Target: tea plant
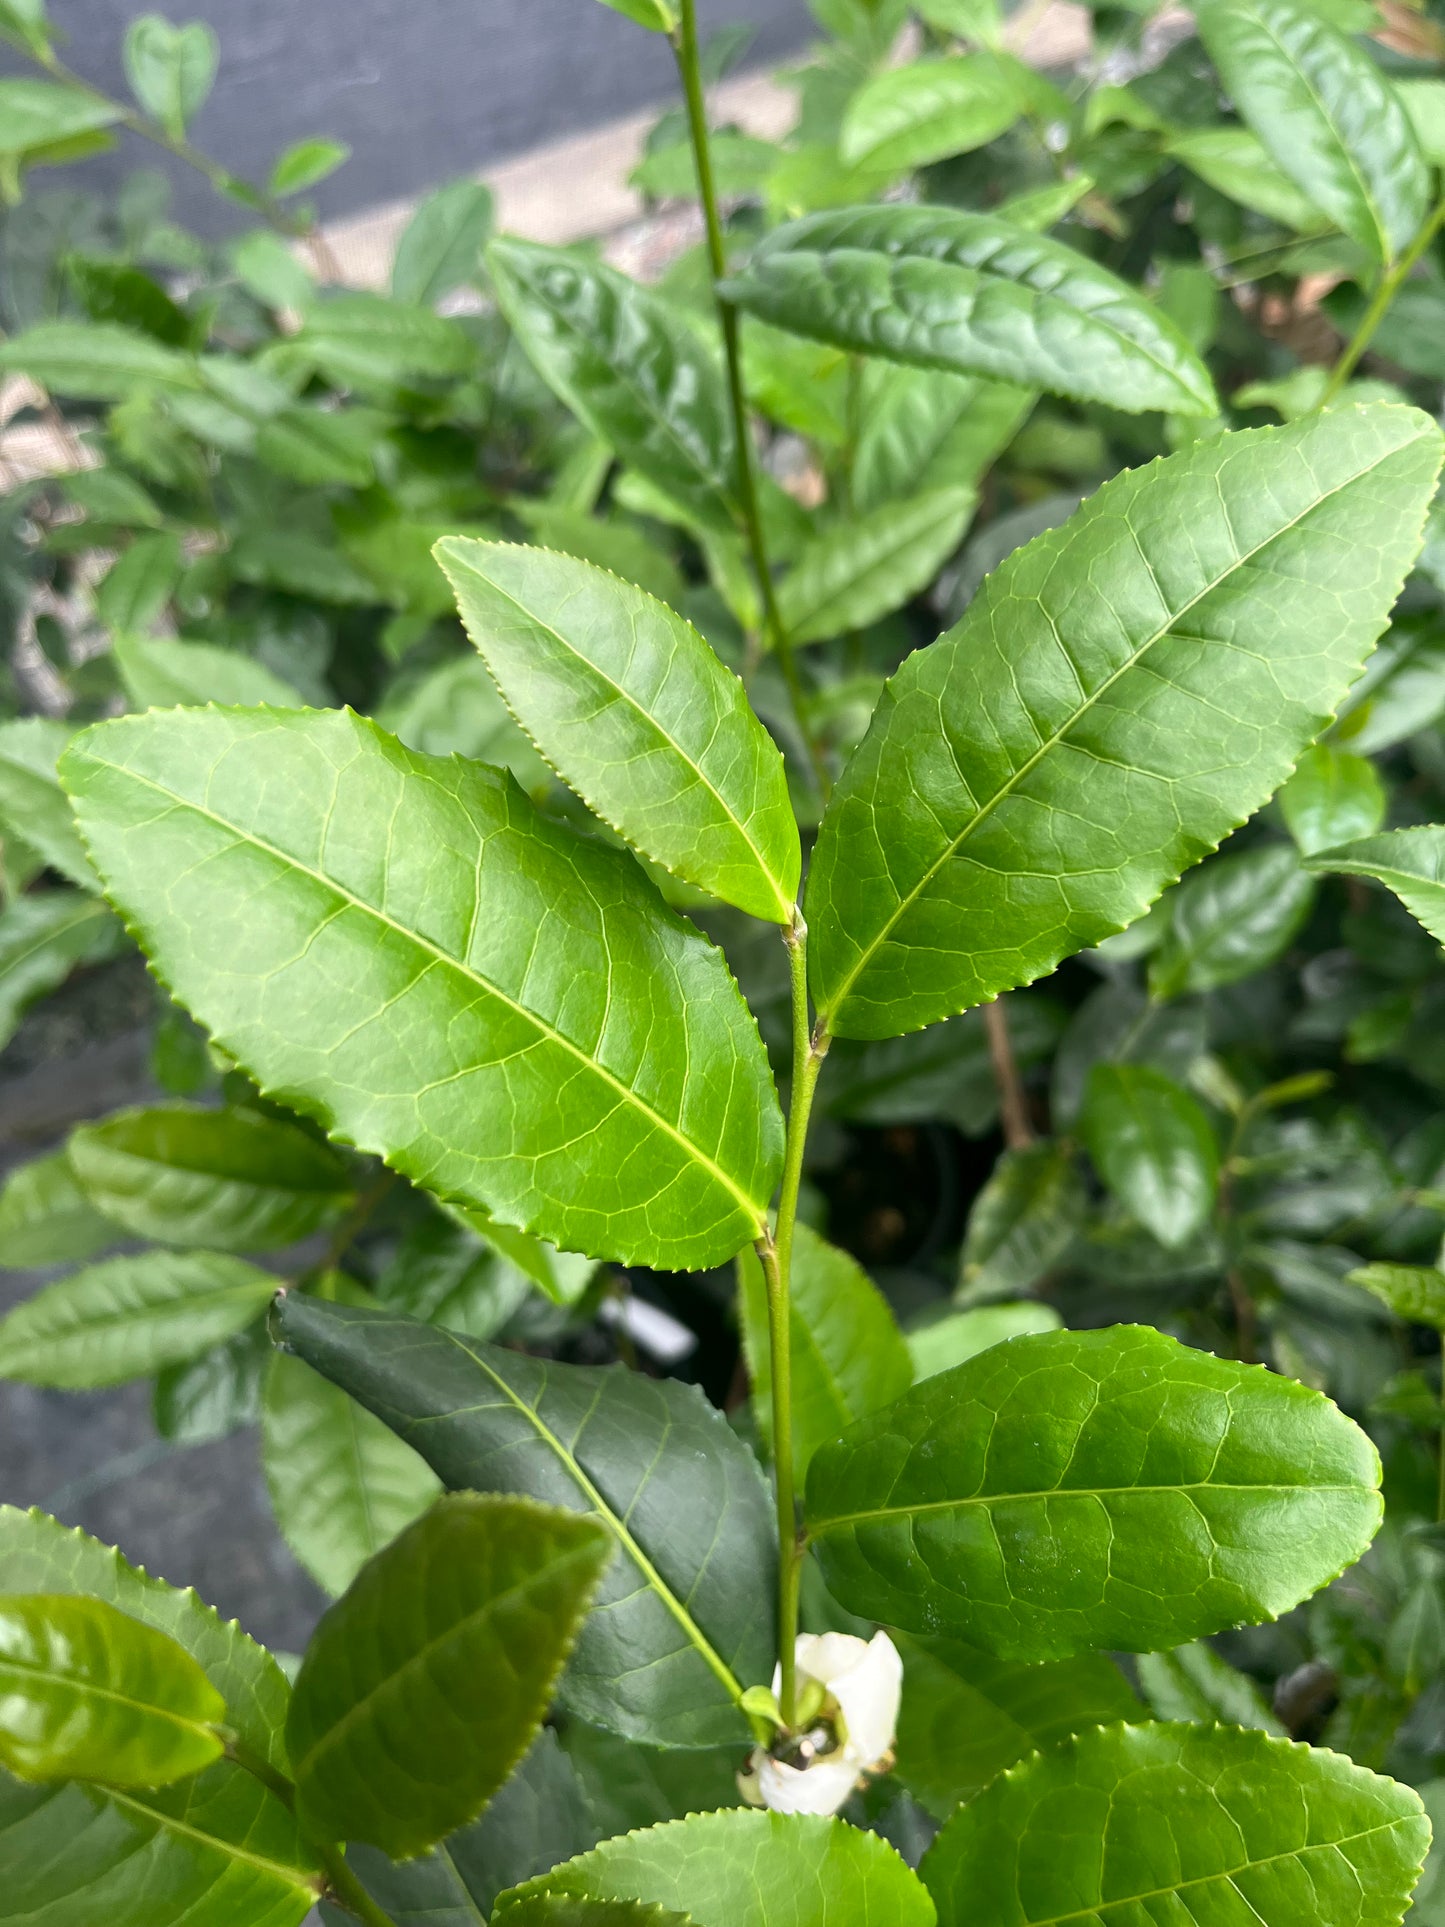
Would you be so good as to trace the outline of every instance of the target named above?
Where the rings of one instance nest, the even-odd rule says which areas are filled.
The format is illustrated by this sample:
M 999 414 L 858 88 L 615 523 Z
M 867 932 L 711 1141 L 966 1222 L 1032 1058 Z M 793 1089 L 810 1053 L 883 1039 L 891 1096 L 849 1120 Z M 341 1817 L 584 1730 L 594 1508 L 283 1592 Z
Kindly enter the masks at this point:
M 699 192 L 705 241 L 650 288 L 580 250 L 493 239 L 482 189 L 442 189 L 402 240 L 389 297 L 317 286 L 326 244 L 286 197 L 336 155 L 307 143 L 252 191 L 189 145 L 215 59 L 206 29 L 139 21 L 126 44 L 139 115 L 76 83 L 35 0 L 0 0 L 0 26 L 48 75 L 0 83 L 12 184 L 126 121 L 270 219 L 219 258 L 150 219 L 62 250 L 1 358 L 93 465 L 12 498 L 12 565 L 37 616 L 12 657 L 16 688 L 54 712 L 0 726 L 0 811 L 14 844 L 0 953 L 11 1012 L 135 938 L 167 996 L 155 1065 L 175 1100 L 87 1123 L 0 1196 L 9 1263 L 79 1262 L 0 1323 L 0 1373 L 77 1390 L 156 1373 L 158 1420 L 179 1438 L 224 1432 L 259 1411 L 277 1518 L 334 1600 L 294 1676 L 200 1603 L 40 1513 L 0 1512 L 0 1921 L 298 1924 L 315 1902 L 368 1923 L 1020 1926 L 1164 1917 L 1385 1927 L 1441 1906 L 1426 1809 L 1442 1808 L 1441 1389 L 1439 950 L 1445 921 L 1437 421 L 1442 87 L 1390 62 L 1436 50 L 1426 18 L 1392 19 L 1387 57 L 1365 6 L 1207 0 L 1192 36 L 1148 68 L 1138 26 L 1099 17 L 1138 71 L 1071 96 L 1006 50 L 987 4 L 920 0 L 921 58 L 889 60 L 909 9 L 891 0 L 817 0 L 832 40 L 801 77 L 799 129 L 778 149 L 711 125 L 694 0 L 615 0 L 675 47 L 686 113 L 656 130 L 638 179 L 664 199 Z M 1005 1144 L 969 1209 L 954 1280 L 924 1254 L 877 1285 L 821 1223 L 849 1216 L 842 1128 L 901 1158 L 936 1119 Z M 729 1279 L 751 1388 L 726 1401 L 606 1353 L 593 1314 L 642 1337 L 608 1267 Z M 892 1221 L 878 1213 L 852 1239 L 887 1260 Z M 480 314 L 435 312 L 460 287 L 486 293 Z

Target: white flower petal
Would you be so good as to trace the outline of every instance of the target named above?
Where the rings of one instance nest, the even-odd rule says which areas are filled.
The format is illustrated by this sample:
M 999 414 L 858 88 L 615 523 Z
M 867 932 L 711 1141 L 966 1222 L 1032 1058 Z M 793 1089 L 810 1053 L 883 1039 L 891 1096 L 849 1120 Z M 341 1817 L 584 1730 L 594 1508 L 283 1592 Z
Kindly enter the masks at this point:
M 847 1750 L 868 1767 L 888 1752 L 895 1740 L 902 1688 L 902 1659 L 886 1633 L 878 1632 L 869 1643 L 853 1642 L 864 1649 L 845 1670 L 839 1670 L 826 1682 L 842 1712 L 847 1731 Z
M 757 1775 L 758 1790 L 765 1806 L 779 1813 L 830 1816 L 837 1813 L 847 1800 L 858 1777 L 858 1767 L 843 1754 L 835 1754 L 816 1761 L 805 1769 L 794 1768 L 774 1760 L 762 1749 L 757 1749 L 751 1763 Z

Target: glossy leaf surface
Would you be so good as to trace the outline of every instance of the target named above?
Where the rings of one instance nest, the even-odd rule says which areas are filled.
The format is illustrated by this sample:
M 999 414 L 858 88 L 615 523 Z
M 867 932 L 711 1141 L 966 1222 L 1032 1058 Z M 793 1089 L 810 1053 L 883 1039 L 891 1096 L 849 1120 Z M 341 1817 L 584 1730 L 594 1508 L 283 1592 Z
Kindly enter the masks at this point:
M 38 998 L 66 981 L 76 967 L 105 960 L 115 954 L 123 935 L 105 905 L 87 893 L 71 889 L 32 891 L 9 902 L 0 913 L 0 1049 L 10 1040 L 25 1010 Z
M 708 892 L 771 922 L 787 922 L 797 893 L 801 854 L 780 752 L 752 713 L 741 684 L 694 628 L 662 602 L 597 567 L 547 550 L 453 538 L 438 544 L 438 557 L 453 585 L 467 629 L 513 713 L 548 760 L 589 806 L 643 854 Z
M 561 1687 L 562 1703 L 577 1717 L 656 1744 L 721 1746 L 746 1737 L 735 1701 L 745 1687 L 762 1679 L 773 1664 L 770 1577 L 775 1548 L 771 1501 L 752 1453 L 694 1387 L 622 1371 L 568 1366 L 482 1345 L 407 1320 L 323 1305 L 292 1293 L 273 1314 L 279 1339 L 359 1399 L 422 1453 L 449 1488 L 521 1493 L 594 1516 L 607 1525 L 618 1545 Z
M 1368 1772 L 1336 1754 L 1248 1731 L 1164 1724 L 1097 1728 L 1019 1766 L 953 1816 L 920 1868 L 938 1907 L 939 1927 L 1035 1927 L 1064 1916 L 1097 1927 L 1125 1927 L 1149 1917 L 1280 1923 L 1329 1922 L 1332 1927 L 1392 1927 L 1400 1918 L 1428 1844 L 1429 1828 L 1414 1791 Z
M 1439 432 L 1419 413 L 1378 404 L 1208 441 L 1107 483 L 1069 522 L 1014 551 L 944 639 L 910 657 L 888 684 L 867 737 L 844 773 L 820 833 L 806 893 L 814 1000 L 840 1034 L 878 1038 L 919 1027 L 1049 971 L 1064 956 L 1132 923 L 1166 885 L 1268 797 L 1338 704 L 1386 619 L 1413 554 L 1442 453 Z
M 72 733 L 69 725 L 52 719 L 36 717 L 0 724 L 0 833 L 19 838 L 52 868 L 82 889 L 94 890 L 99 886 L 74 826 L 70 807 L 56 775 L 56 764 Z
M 1063 1255 L 1086 1216 L 1087 1196 L 1070 1146 L 1046 1141 L 1004 1152 L 972 1204 L 962 1249 L 959 1278 L 959 1298 L 970 1305 L 1011 1298 L 1033 1286 Z
M 1445 1335 L 1445 1274 L 1435 1268 L 1387 1263 L 1373 1263 L 1348 1274 L 1348 1282 L 1369 1291 L 1401 1319 L 1428 1325 Z
M 1142 1065 L 1098 1064 L 1091 1074 L 1082 1122 L 1084 1138 L 1097 1169 L 1129 1214 L 1168 1248 L 1177 1248 L 1197 1233 L 1211 1214 L 1217 1189 L 1219 1152 L 1208 1118 L 1196 1101 L 1170 1078 Z
M 896 205 L 818 214 L 781 228 L 760 243 L 746 275 L 723 284 L 732 300 L 776 325 L 861 353 L 957 373 L 986 376 L 1133 409 L 1161 408 L 1184 413 L 1212 414 L 1216 406 L 1208 373 L 1172 323 L 1115 277 L 1058 241 L 1013 226 L 999 218 L 945 207 Z
M 1445 944 L 1445 828 L 1428 825 L 1381 833 L 1316 855 L 1308 865 L 1313 870 L 1372 877 L 1389 888 L 1438 943 Z
M 1387 799 L 1383 783 L 1373 764 L 1365 757 L 1325 745 L 1317 745 L 1306 752 L 1279 795 L 1279 805 L 1291 835 L 1303 857 L 1376 833 L 1384 820 Z
M 883 505 L 853 520 L 837 524 L 804 547 L 779 589 L 778 601 L 784 627 L 795 645 L 821 641 L 865 627 L 897 609 L 928 586 L 961 541 L 978 502 L 973 488 L 944 488 Z
M 962 1364 L 991 1347 L 1015 1337 L 1057 1330 L 1063 1325 L 1060 1316 L 1051 1306 L 1028 1300 L 984 1304 L 952 1312 L 910 1328 L 906 1339 L 917 1382 Z
M 1188 1720 L 1254 1728 L 1283 1737 L 1286 1730 L 1274 1716 L 1255 1680 L 1231 1666 L 1208 1642 L 1199 1641 L 1168 1652 L 1137 1656 L 1136 1665 L 1140 1686 L 1156 1718 L 1173 1721 Z
M 198 1664 L 174 1639 L 99 1600 L 60 1594 L 29 1593 L 0 1596 L 0 1764 L 29 1781 L 90 1780 L 117 1786 L 161 1786 L 199 1772 L 221 1756 L 223 1746 L 214 1726 L 225 1717 L 225 1701 Z
M 476 1817 L 535 1739 L 554 1686 L 598 1578 L 614 1549 L 609 1534 L 598 1523 L 521 1498 L 445 1497 L 371 1562 L 346 1595 L 324 1617 L 311 1641 L 294 1689 L 287 1727 L 301 1818 L 315 1838 L 361 1838 L 400 1858 L 415 1854 Z
M 982 147 L 1009 128 L 1024 109 L 1017 81 L 1006 65 L 989 53 L 978 54 L 917 60 L 881 71 L 863 84 L 849 102 L 839 140 L 839 156 L 847 167 L 867 163 L 902 171 Z
M 1222 855 L 1185 881 L 1167 901 L 1168 928 L 1149 964 L 1149 988 L 1155 998 L 1168 998 L 1217 989 L 1258 972 L 1284 954 L 1308 915 L 1315 893 L 1314 881 L 1288 844 L 1276 843 Z
M 923 1384 L 816 1455 L 807 1480 L 808 1533 L 830 1589 L 849 1610 L 920 1632 L 947 1632 L 1004 1658 L 1049 1659 L 1093 1648 L 1154 1651 L 1221 1628 L 1275 1617 L 1339 1573 L 1367 1547 L 1381 1519 L 1378 1460 L 1369 1439 L 1327 1400 L 1290 1380 L 1190 1350 L 1146 1327 L 1019 1337 Z
M 781 1123 L 757 1032 L 716 950 L 663 905 L 628 857 L 593 845 L 543 819 L 510 779 L 486 767 L 416 755 L 351 712 L 206 711 L 123 719 L 84 734 L 67 754 L 64 772 L 94 858 L 176 994 L 269 1089 L 428 1188 L 572 1248 L 630 1261 L 699 1266 L 722 1261 L 758 1232 L 781 1158 Z
M 1170 138 L 1168 152 L 1223 195 L 1285 226 L 1304 232 L 1313 232 L 1328 226 L 1325 216 L 1276 165 L 1262 141 L 1245 127 L 1232 124 L 1190 130 Z
M 237 1108 L 210 1110 L 177 1104 L 123 1112 L 75 1131 L 67 1148 L 78 1179 L 96 1207 L 134 1236 L 233 1251 L 275 1250 L 304 1239 L 341 1212 L 352 1195 L 346 1167 L 336 1153 L 299 1128 L 279 1119 Z

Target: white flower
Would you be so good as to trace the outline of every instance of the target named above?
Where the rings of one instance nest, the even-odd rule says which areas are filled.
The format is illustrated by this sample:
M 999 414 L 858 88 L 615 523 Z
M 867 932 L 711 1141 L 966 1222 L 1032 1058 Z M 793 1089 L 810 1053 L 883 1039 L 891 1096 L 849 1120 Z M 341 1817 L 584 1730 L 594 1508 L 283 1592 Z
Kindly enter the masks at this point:
M 901 1693 L 903 1663 L 888 1635 L 879 1632 L 869 1641 L 846 1634 L 799 1635 L 795 1647 L 798 1691 L 801 1698 L 811 1683 L 824 1694 L 817 1730 L 838 1738 L 837 1747 L 806 1759 L 808 1736 L 803 1737 L 803 1764 L 788 1764 L 761 1746 L 754 1749 L 742 1787 L 746 1795 L 767 1808 L 784 1813 L 832 1815 L 841 1808 L 863 1775 L 886 1769 L 895 1737 Z M 774 1675 L 773 1691 L 776 1696 L 781 1686 L 780 1668 Z

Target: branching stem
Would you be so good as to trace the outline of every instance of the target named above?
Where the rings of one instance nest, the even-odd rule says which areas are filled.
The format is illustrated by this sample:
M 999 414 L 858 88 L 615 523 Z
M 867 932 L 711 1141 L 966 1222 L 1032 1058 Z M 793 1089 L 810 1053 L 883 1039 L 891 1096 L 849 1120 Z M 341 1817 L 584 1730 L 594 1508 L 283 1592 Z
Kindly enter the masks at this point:
M 1445 198 L 1441 199 L 1399 258 L 1384 274 L 1354 334 L 1332 370 L 1321 400 L 1322 408 L 1335 398 L 1353 373 L 1408 276 L 1445 224 Z

